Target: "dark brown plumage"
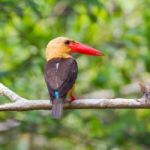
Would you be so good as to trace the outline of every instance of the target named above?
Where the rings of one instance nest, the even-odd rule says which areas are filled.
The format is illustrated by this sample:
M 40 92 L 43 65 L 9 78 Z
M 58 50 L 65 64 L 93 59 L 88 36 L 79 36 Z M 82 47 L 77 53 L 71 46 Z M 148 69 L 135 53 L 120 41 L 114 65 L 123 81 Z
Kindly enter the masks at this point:
M 53 105 L 55 104 L 59 104 L 57 103 L 60 99 L 61 101 L 66 98 L 68 92 L 73 86 L 75 82 L 77 77 L 78 69 L 76 61 L 72 58 L 56 58 L 49 60 L 46 65 L 45 70 L 45 81 L 46 81 L 49 92 Z M 63 107 L 63 102 L 61 102 L 62 106 L 59 106 L 58 110 L 59 109 L 63 109 L 60 107 Z

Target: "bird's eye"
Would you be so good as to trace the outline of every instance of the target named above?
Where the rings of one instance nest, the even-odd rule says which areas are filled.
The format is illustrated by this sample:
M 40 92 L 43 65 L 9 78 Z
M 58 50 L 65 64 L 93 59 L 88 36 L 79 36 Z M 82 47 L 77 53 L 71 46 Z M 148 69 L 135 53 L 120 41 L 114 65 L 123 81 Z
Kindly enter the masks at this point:
M 68 43 L 69 45 L 71 41 L 68 40 L 67 39 L 64 43 L 68 45 Z

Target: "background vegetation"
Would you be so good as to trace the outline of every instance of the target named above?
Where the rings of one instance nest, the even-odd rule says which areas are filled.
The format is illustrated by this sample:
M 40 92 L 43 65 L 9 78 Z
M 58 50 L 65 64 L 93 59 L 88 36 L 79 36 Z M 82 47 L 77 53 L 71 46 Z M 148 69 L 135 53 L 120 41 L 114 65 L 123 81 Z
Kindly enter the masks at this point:
M 119 98 L 124 96 L 119 92 L 122 86 L 131 83 L 149 79 L 150 63 L 150 0 L 108 0 L 63 0 L 59 1 L 55 0 L 29 0 L 25 1 L 15 0 L 0 0 L 0 81 L 22 96 L 31 99 L 41 99 L 48 98 L 48 92 L 44 81 L 43 74 L 45 62 L 45 48 L 49 40 L 59 36 L 66 36 L 85 43 L 102 50 L 106 56 L 102 58 L 98 58 L 86 56 L 76 55 L 79 66 L 79 74 L 76 89 L 76 95 L 79 97 L 85 94 L 104 89 L 112 89 Z M 149 110 L 111 110 L 69 110 L 65 111 L 64 116 L 61 120 L 57 121 L 51 119 L 49 111 L 15 112 L 0 112 L 0 124 L 6 123 L 9 120 L 17 120 L 18 126 L 11 128 L 11 123 L 7 124 L 7 130 L 1 130 L 0 135 L 0 149 L 5 150 L 15 149 L 18 150 L 46 150 L 50 149 L 55 150 L 148 150 L 150 146 L 150 114 Z M 8 101 L 4 98 L 0 97 L 1 103 Z M 128 95 L 125 97 L 136 97 L 139 95 Z

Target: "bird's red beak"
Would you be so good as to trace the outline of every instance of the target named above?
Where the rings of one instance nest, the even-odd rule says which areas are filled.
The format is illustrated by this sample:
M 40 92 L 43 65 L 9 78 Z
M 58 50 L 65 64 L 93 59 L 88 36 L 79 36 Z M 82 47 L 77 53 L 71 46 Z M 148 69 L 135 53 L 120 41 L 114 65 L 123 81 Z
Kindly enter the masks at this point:
M 99 56 L 103 56 L 104 54 L 102 52 L 95 49 L 91 47 L 81 43 L 75 42 L 73 42 L 69 44 L 70 49 L 71 47 L 71 52 L 75 53 L 79 53 L 88 55 Z

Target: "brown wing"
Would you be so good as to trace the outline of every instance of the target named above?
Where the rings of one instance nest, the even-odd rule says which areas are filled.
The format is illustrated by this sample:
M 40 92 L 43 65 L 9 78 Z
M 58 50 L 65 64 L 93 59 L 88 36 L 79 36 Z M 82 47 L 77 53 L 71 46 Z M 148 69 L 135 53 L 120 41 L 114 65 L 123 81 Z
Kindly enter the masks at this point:
M 72 58 L 54 58 L 56 59 L 49 60 L 46 65 L 45 70 L 45 78 L 48 88 L 51 98 L 54 99 L 54 93 L 56 90 L 58 91 L 61 98 L 64 98 L 68 92 L 73 86 L 77 77 L 78 69 L 76 61 Z

